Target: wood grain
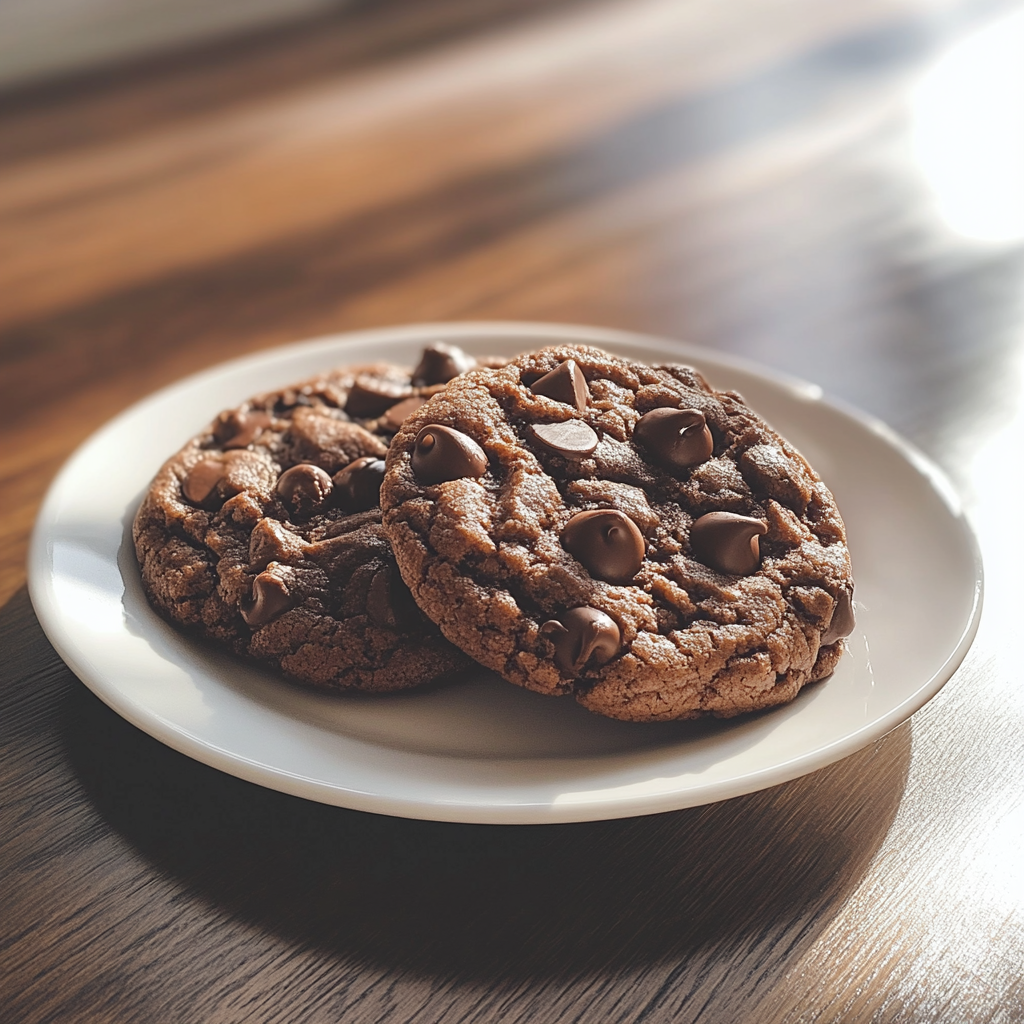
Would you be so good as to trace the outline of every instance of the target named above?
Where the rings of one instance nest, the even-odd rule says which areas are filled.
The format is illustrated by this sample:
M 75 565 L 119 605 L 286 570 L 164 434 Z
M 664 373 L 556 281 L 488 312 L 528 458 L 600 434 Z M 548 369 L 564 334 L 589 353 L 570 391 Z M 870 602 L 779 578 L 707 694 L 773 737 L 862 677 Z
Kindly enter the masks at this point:
M 909 89 L 935 59 L 981 24 L 1020 5 L 962 0 L 877 0 L 841 5 L 799 0 L 627 0 L 592 2 L 381 0 L 247 37 L 0 97 L 0 632 L 0 1018 L 15 1024 L 51 1021 L 1012 1021 L 1024 1019 L 1024 879 L 1018 850 L 1024 837 L 1024 692 L 1013 650 L 1024 608 L 1015 582 L 1024 568 L 1007 514 L 1023 497 L 1018 453 L 1024 441 L 1019 245 L 968 245 L 941 224 L 910 150 Z M 874 747 L 788 785 L 713 806 L 629 821 L 527 828 L 457 826 L 397 820 L 313 805 L 240 782 L 171 752 L 112 714 L 75 680 L 43 637 L 24 590 L 27 535 L 47 483 L 77 443 L 127 404 L 185 374 L 253 350 L 331 331 L 411 320 L 512 318 L 599 323 L 681 337 L 812 379 L 904 432 L 947 469 L 967 499 L 987 561 L 987 612 L 969 660 L 934 702 Z

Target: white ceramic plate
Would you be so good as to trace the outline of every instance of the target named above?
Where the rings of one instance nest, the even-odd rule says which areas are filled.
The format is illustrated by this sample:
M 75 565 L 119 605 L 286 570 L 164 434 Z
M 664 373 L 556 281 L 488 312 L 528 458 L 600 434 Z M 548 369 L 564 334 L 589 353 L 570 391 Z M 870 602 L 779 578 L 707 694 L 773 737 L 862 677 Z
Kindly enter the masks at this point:
M 396 815 L 452 821 L 507 823 L 563 822 L 636 815 L 711 802 L 784 782 L 846 756 L 897 726 L 934 695 L 962 661 L 977 628 L 982 592 L 981 558 L 954 491 L 936 468 L 880 423 L 822 400 L 820 389 L 679 343 L 593 328 L 515 323 L 408 326 L 337 336 L 265 352 L 214 368 L 160 391 L 115 418 L 79 449 L 55 479 L 40 513 L 30 550 L 29 578 L 32 601 L 49 639 L 74 672 L 116 712 L 160 741 L 198 760 L 258 784 L 321 802 Z M 858 625 L 835 675 L 782 709 L 733 721 L 642 725 L 601 719 L 573 703 L 525 692 L 480 670 L 478 679 L 440 689 L 384 697 L 313 694 L 174 631 L 149 608 L 141 591 L 129 528 L 142 493 L 162 461 L 222 408 L 333 365 L 386 359 L 409 364 L 427 339 L 448 338 L 472 352 L 510 354 L 556 342 L 587 342 L 650 362 L 683 360 L 697 366 L 717 388 L 737 388 L 762 415 L 801 449 L 835 494 L 847 524 L 856 578 Z

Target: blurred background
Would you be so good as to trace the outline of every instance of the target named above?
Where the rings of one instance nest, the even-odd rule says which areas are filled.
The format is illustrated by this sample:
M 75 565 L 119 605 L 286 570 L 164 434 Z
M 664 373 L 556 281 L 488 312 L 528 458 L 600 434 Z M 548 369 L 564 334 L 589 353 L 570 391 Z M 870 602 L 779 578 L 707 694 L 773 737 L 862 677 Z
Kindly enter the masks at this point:
M 194 43 L 213 37 L 227 37 L 259 26 L 273 26 L 310 12 L 341 6 L 344 0 L 158 0 L 6 0 L 0 8 L 0 84 L 9 85 L 91 68 Z
M 968 491 L 979 433 L 1011 422 L 1017 408 L 1024 225 L 1024 6 L 1003 0 L 428 0 L 3 0 L 0 9 L 0 408 L 11 442 L 3 482 L 8 510 L 2 570 L 7 594 L 22 578 L 24 538 L 46 482 L 76 443 L 126 404 L 186 373 L 257 348 L 348 328 L 421 320 L 510 318 L 589 322 L 658 333 L 743 355 L 809 379 L 887 420 L 932 453 Z

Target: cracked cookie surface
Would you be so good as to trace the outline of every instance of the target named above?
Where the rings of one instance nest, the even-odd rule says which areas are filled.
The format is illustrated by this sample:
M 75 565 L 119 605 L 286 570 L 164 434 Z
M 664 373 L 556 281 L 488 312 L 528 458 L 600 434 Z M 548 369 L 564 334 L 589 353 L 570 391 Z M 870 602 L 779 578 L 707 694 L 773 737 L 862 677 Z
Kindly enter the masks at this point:
M 401 579 L 382 528 L 378 494 L 388 443 L 403 419 L 455 374 L 477 364 L 458 350 L 442 344 L 429 347 L 414 372 L 385 364 L 332 370 L 306 382 L 261 395 L 223 414 L 164 464 L 151 485 L 135 517 L 133 535 L 147 599 L 168 620 L 247 656 L 278 667 L 295 681 L 321 688 L 383 692 L 421 685 L 470 663 L 415 605 Z
M 514 683 L 549 695 L 570 694 L 593 712 L 625 720 L 648 721 L 734 715 L 787 702 L 804 686 L 833 672 L 853 623 L 853 583 L 845 530 L 833 497 L 807 462 L 734 393 L 714 391 L 694 369 L 674 365 L 650 367 L 590 348 L 563 345 L 520 357 L 500 369 L 476 371 L 454 380 L 409 418 L 391 443 L 382 495 L 385 530 L 416 602 L 458 647 Z

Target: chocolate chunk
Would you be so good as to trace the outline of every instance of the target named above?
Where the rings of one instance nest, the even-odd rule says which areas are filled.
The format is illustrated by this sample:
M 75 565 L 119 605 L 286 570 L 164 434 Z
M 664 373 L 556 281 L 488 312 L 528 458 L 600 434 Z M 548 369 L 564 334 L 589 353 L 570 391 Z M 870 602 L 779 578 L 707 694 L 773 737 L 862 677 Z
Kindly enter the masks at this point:
M 221 414 L 214 426 L 214 437 L 227 449 L 245 448 L 253 442 L 260 432 L 271 425 L 273 419 L 268 413 L 260 411 L 245 411 L 232 410 Z
M 309 395 L 293 388 L 289 388 L 281 392 L 275 402 L 274 407 L 275 414 L 285 415 L 288 411 L 300 406 L 308 407 L 315 404 Z
M 536 424 L 531 427 L 534 438 L 549 451 L 569 459 L 582 458 L 590 454 L 596 449 L 599 439 L 595 431 L 587 424 L 579 420 L 569 420 L 560 423 Z
M 821 646 L 828 646 L 840 639 L 849 635 L 855 627 L 856 621 L 853 604 L 853 596 L 851 591 L 844 589 L 838 595 L 830 624 L 822 636 L 821 641 Z
M 182 490 L 185 497 L 191 502 L 198 504 L 202 503 L 211 493 L 224 475 L 224 466 L 222 460 L 210 458 L 197 463 L 188 473 L 182 483 Z
M 256 576 L 253 582 L 252 597 L 241 602 L 240 611 L 243 619 L 251 627 L 257 628 L 271 621 L 293 606 L 293 601 L 285 584 L 281 579 L 268 569 Z
M 458 347 L 440 342 L 425 347 L 420 361 L 412 373 L 412 384 L 417 387 L 443 384 L 471 369 L 475 366 L 475 361 Z
M 242 450 L 234 450 L 221 453 L 211 452 L 189 469 L 181 483 L 182 495 L 192 503 L 210 511 L 219 509 L 226 500 L 251 487 L 260 479 L 265 486 L 271 482 L 268 478 L 271 471 L 263 460 L 251 452 Z
M 724 574 L 749 575 L 757 571 L 760 565 L 760 556 L 758 536 L 767 533 L 767 525 L 760 520 L 728 512 L 714 512 L 703 515 L 693 523 L 690 536 L 691 551 L 695 558 Z
M 554 661 L 559 670 L 568 675 L 578 675 L 589 665 L 599 668 L 617 655 L 621 640 L 621 635 L 618 625 L 605 613 L 593 607 L 576 607 L 561 615 L 559 619 L 548 620 L 541 625 L 540 632 L 551 640 L 555 648 Z
M 277 483 L 277 491 L 294 516 L 307 517 L 321 509 L 333 490 L 333 484 L 330 475 L 319 467 L 309 463 L 302 463 L 291 468 L 281 475 Z
M 382 415 L 391 407 L 409 395 L 409 387 L 383 378 L 364 375 L 356 378 L 350 390 L 344 407 L 347 414 L 357 418 L 376 418 Z
M 251 568 L 262 570 L 272 561 L 291 563 L 301 558 L 308 545 L 303 539 L 285 528 L 279 521 L 269 518 L 263 518 L 258 521 L 251 532 L 249 542 L 249 562 Z
M 385 565 L 374 574 L 367 594 L 366 605 L 368 615 L 375 624 L 385 628 L 403 630 L 411 628 L 420 620 L 420 615 L 408 590 L 400 579 L 396 579 L 397 573 L 392 567 Z
M 462 432 L 443 425 L 427 425 L 419 431 L 411 457 L 412 470 L 423 483 L 434 484 L 466 477 L 480 477 L 487 471 L 487 457 L 477 442 Z
M 384 426 L 397 431 L 408 417 L 425 403 L 427 399 L 420 396 L 412 396 L 401 401 L 391 407 L 384 415 Z
M 636 524 L 621 511 L 605 509 L 578 513 L 571 518 L 561 535 L 562 545 L 585 566 L 591 576 L 615 584 L 624 584 L 630 581 L 639 570 L 645 556 L 645 541 Z
M 640 417 L 634 429 L 634 438 L 655 460 L 672 469 L 684 469 L 706 461 L 713 452 L 713 439 L 702 413 L 694 409 L 657 408 Z
M 575 407 L 580 412 L 584 411 L 591 396 L 584 375 L 574 360 L 568 359 L 529 386 L 532 392 Z
M 334 475 L 333 481 L 335 489 L 335 498 L 338 506 L 348 513 L 354 513 L 368 510 L 379 505 L 379 493 L 385 470 L 385 461 L 374 456 L 365 456 L 354 461 Z
M 384 458 L 388 448 L 380 437 L 354 422 L 339 419 L 320 410 L 297 409 L 282 440 L 282 461 L 287 464 L 312 463 L 319 466 L 332 476 L 357 458 L 372 455 Z

